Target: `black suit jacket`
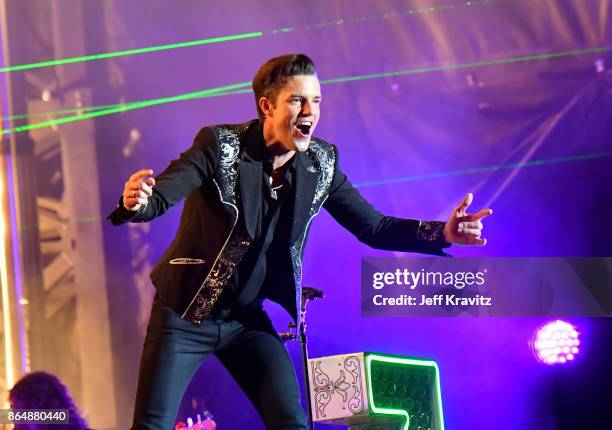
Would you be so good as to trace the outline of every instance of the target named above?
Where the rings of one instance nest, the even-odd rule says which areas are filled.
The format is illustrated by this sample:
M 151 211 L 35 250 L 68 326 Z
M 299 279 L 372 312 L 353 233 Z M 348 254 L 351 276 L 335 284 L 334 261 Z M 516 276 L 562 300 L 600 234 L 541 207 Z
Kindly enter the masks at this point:
M 262 162 L 265 149 L 253 143 L 262 141 L 254 138 L 254 133 L 262 133 L 262 126 L 256 120 L 239 126 L 244 128 L 240 145 L 238 182 L 235 186 L 239 203 L 234 207 L 223 202 L 216 177 L 223 169 L 219 164 L 224 146 L 220 144 L 219 133 L 215 127 L 203 128 L 197 135 L 192 146 L 155 178 L 157 183 L 147 205 L 136 212 L 127 210 L 121 204 L 107 217 L 115 226 L 127 222 L 146 222 L 162 214 L 181 199 L 186 197 L 179 228 L 174 239 L 151 273 L 151 278 L 158 291 L 156 299 L 164 304 L 172 307 L 179 313 L 183 312 L 209 272 L 222 244 L 226 242 L 237 213 L 239 225 L 244 225 L 247 234 L 252 240 L 261 203 Z M 317 139 L 318 144 L 331 147 L 336 155 L 332 181 L 323 205 L 333 218 L 365 244 L 378 249 L 446 255 L 442 249 L 450 245 L 444 241 L 442 231 L 445 223 L 423 221 L 384 216 L 362 197 L 339 167 L 336 147 Z M 311 208 L 318 172 L 309 151 L 295 154 L 295 198 L 290 245 L 300 241 L 300 259 L 312 217 Z M 279 302 L 296 318 L 294 275 L 297 269 L 292 266 L 288 248 L 287 258 L 273 264 L 269 269 L 275 282 L 286 284 L 267 291 L 272 291 L 270 299 Z M 301 259 L 299 265 L 301 280 Z

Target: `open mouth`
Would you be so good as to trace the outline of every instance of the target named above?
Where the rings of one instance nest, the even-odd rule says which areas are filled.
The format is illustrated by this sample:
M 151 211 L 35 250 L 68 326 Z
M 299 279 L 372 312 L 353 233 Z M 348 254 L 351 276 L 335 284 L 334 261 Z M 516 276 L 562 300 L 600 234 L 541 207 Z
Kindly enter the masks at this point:
M 312 123 L 311 121 L 305 121 L 296 125 L 297 129 L 304 135 L 308 135 L 309 134 L 313 124 Z

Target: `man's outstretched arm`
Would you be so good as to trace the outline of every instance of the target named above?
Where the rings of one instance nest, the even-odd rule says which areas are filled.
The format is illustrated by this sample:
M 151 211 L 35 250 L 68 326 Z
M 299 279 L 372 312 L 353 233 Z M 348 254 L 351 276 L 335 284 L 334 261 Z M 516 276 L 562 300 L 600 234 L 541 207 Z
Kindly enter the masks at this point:
M 197 135 L 192 146 L 175 160 L 159 175 L 154 178 L 152 177 L 153 171 L 149 169 L 141 170 L 135 173 L 125 182 L 123 192 L 116 209 L 106 217 L 113 225 L 118 225 L 128 222 L 145 222 L 163 214 L 168 209 L 194 190 L 200 187 L 207 178 L 211 177 L 216 169 L 218 158 L 218 145 L 212 131 L 208 128 L 204 128 Z
M 446 255 L 443 249 L 454 243 L 469 244 L 484 244 L 485 240 L 479 239 L 482 228 L 481 219 L 491 213 L 490 209 L 484 210 L 474 215 L 469 215 L 465 212 L 472 199 L 471 193 L 456 207 L 447 223 L 439 221 L 424 221 L 386 216 L 381 213 L 362 197 L 357 189 L 353 186 L 337 164 L 335 174 L 330 189 L 330 194 L 324 205 L 327 210 L 339 223 L 353 234 L 362 242 L 374 248 L 394 251 L 415 252 L 438 255 Z

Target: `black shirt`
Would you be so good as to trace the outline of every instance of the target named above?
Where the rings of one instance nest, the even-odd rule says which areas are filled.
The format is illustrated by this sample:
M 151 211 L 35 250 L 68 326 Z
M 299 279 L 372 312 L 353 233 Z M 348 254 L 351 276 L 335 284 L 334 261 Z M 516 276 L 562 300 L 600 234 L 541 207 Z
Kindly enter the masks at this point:
M 260 210 L 257 216 L 255 235 L 253 242 L 224 289 L 218 308 L 224 316 L 228 310 L 237 311 L 256 306 L 260 307 L 270 288 L 289 288 L 290 285 L 278 285 L 274 282 L 266 282 L 269 278 L 269 270 L 289 256 L 289 239 L 292 223 L 295 194 L 295 175 L 294 156 L 283 166 L 284 174 L 279 185 L 271 186 L 272 162 L 264 159 L 262 163 L 262 174 L 261 201 Z M 258 126 L 249 138 L 257 139 L 259 145 L 265 145 L 262 127 Z

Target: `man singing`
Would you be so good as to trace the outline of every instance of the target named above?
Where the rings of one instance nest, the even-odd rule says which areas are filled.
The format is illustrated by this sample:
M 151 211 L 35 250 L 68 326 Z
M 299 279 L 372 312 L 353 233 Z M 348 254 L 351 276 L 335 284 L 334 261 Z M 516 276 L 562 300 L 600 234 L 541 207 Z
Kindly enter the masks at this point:
M 442 250 L 453 243 L 483 245 L 481 219 L 493 212 L 489 208 L 468 216 L 466 211 L 472 200 L 471 193 L 457 206 L 447 222 L 428 222 L 384 216 L 363 198 L 340 169 L 337 147 L 313 136 L 320 116 L 321 91 L 316 69 L 310 58 L 299 53 L 274 58 L 265 63 L 254 76 L 253 85 L 259 119 L 236 125 L 220 125 L 203 128 L 197 135 L 192 146 L 153 179 L 153 170 L 140 170 L 127 180 L 118 208 L 107 218 L 114 224 L 151 221 L 186 196 L 177 236 L 150 274 L 156 293 L 142 353 L 133 429 L 171 429 L 183 394 L 198 366 L 211 354 L 215 354 L 252 401 L 268 429 L 282 430 L 306 429 L 305 414 L 300 405 L 298 387 L 290 358 L 261 305 L 265 298 L 281 304 L 296 320 L 300 307 L 303 251 L 311 221 L 323 207 L 344 227 L 369 246 L 380 249 L 446 255 Z

